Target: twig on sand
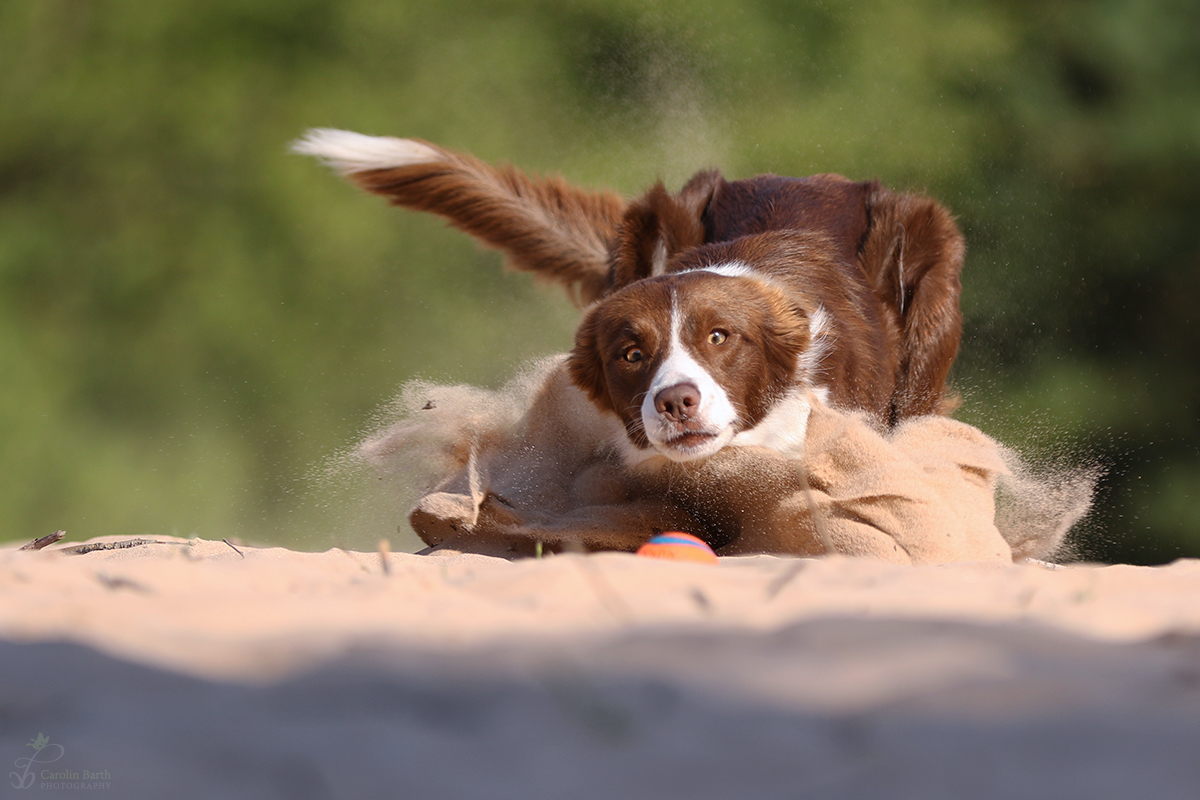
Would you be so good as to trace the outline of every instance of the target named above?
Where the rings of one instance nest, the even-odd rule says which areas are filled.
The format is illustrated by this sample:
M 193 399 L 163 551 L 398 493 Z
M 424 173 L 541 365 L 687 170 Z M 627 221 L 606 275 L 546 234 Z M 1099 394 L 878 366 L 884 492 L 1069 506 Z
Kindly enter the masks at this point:
M 98 551 L 103 551 L 125 549 L 149 544 L 180 545 L 187 545 L 187 542 L 175 542 L 147 539 L 131 539 L 112 542 L 88 543 L 59 548 L 53 551 L 70 555 L 80 555 Z
M 629 606 L 604 575 L 588 554 L 582 554 L 574 561 L 579 565 L 593 592 L 607 612 L 620 624 L 627 625 L 634 621 L 634 615 Z
M 222 541 L 237 553 L 244 559 L 245 557 L 244 553 L 226 538 L 222 537 Z
M 60 530 L 53 533 L 37 538 L 18 549 L 21 551 L 33 551 L 40 550 L 47 546 L 55 543 L 62 539 L 65 535 L 65 531 Z
M 788 566 L 781 575 L 776 576 L 766 587 L 766 595 L 768 600 L 773 600 L 782 590 L 787 585 L 805 569 L 808 563 L 808 559 L 796 559 L 794 563 Z
M 387 575 L 390 574 L 390 556 L 391 550 L 390 541 L 386 538 L 382 538 L 378 544 L 378 553 L 383 574 Z

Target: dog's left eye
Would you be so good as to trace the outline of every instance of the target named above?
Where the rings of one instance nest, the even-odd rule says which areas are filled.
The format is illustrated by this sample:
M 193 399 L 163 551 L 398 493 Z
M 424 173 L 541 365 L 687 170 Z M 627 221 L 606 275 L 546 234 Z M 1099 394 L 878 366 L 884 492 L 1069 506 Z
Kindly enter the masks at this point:
M 633 363 L 640 362 L 643 358 L 643 352 L 638 348 L 632 347 L 624 351 L 623 358 L 626 362 Z
M 708 341 L 710 344 L 719 345 L 723 343 L 727 340 L 728 336 L 727 332 L 720 330 L 713 330 L 708 336 Z

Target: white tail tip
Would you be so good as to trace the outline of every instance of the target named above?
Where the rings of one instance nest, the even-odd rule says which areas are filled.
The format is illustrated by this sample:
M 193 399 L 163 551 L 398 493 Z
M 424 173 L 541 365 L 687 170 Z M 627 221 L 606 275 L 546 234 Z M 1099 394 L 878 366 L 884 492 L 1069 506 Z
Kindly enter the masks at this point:
M 309 130 L 303 137 L 292 144 L 291 149 L 295 153 L 317 157 L 339 173 L 346 175 L 376 169 L 388 169 L 443 160 L 444 156 L 439 151 L 428 145 L 414 140 L 371 136 L 343 130 L 318 128 Z

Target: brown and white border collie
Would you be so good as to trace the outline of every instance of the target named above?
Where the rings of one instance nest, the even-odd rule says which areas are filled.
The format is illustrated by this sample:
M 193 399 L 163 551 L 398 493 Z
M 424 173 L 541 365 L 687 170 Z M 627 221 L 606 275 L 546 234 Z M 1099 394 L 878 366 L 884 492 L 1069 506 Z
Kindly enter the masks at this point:
M 585 311 L 568 364 L 572 380 L 599 409 L 618 418 L 626 430 L 622 448 L 630 465 L 660 456 L 679 462 L 705 458 L 730 445 L 762 446 L 790 456 L 801 456 L 811 395 L 842 409 L 864 411 L 885 428 L 907 417 L 946 411 L 945 382 L 961 338 L 960 277 L 964 242 L 949 213 L 933 200 L 827 174 L 803 178 L 764 176 L 728 182 L 716 170 L 697 173 L 676 195 L 657 184 L 631 203 L 612 193 L 581 190 L 556 177 L 538 178 L 421 141 L 317 129 L 295 144 L 294 151 L 319 157 L 361 187 L 407 207 L 439 214 L 461 229 L 505 253 L 511 266 L 562 284 Z

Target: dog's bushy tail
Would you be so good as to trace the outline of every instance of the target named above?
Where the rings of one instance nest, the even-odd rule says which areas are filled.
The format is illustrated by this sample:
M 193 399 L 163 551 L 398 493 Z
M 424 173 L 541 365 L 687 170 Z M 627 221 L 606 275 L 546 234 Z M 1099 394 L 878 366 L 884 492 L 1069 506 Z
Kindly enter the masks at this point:
M 563 285 L 578 305 L 589 305 L 605 291 L 608 281 L 609 243 L 614 237 L 626 205 L 621 197 L 612 192 L 589 192 L 571 186 L 558 177 L 531 177 L 510 166 L 492 166 L 463 153 L 454 152 L 420 140 L 369 136 L 342 130 L 312 129 L 292 146 L 294 152 L 318 157 L 360 187 L 388 198 L 393 204 L 438 214 L 468 233 L 505 253 L 512 267 Z

